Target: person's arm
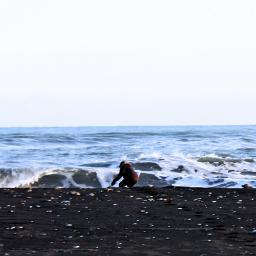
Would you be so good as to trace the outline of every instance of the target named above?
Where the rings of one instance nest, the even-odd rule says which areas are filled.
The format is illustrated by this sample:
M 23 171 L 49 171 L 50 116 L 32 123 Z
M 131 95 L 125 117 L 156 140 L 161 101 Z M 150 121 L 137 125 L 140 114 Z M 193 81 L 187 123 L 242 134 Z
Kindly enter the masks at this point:
M 115 185 L 115 184 L 123 175 L 122 170 L 121 168 L 119 174 L 115 177 L 117 178 L 114 178 L 111 184 L 111 186 Z

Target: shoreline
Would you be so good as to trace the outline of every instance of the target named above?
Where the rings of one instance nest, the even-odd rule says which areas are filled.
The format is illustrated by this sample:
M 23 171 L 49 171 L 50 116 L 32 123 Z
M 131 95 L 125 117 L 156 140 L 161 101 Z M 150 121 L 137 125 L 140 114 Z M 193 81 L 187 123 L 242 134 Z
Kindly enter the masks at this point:
M 0 188 L 0 194 L 0 251 L 1 255 L 86 255 L 204 255 L 255 255 L 256 241 L 256 221 L 255 212 L 256 189 L 205 188 L 173 187 L 158 188 L 154 187 L 137 187 L 130 189 L 122 189 L 118 188 L 108 189 L 81 189 L 77 188 L 63 189 L 49 189 L 35 188 L 31 189 L 19 188 Z

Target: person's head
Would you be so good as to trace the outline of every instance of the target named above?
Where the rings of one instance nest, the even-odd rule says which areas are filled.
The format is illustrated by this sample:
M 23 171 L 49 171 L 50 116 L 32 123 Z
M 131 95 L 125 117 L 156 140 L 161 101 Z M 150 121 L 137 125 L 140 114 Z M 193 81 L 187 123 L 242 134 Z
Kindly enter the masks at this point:
M 128 162 L 124 161 L 121 161 L 119 165 L 119 168 L 123 168 L 121 167 L 126 163 Z

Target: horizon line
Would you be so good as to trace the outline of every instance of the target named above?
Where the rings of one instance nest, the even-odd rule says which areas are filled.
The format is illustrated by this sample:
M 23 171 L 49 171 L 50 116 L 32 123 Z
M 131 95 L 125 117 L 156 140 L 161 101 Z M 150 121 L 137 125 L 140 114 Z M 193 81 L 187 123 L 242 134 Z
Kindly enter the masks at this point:
M 206 126 L 204 127 L 214 126 L 256 126 L 256 124 L 176 124 L 150 125 L 151 124 L 143 125 L 139 124 L 139 125 L 134 124 L 130 125 L 116 125 L 112 124 L 114 125 L 53 125 L 39 126 L 41 125 L 35 126 L 0 126 L 0 129 L 13 128 L 76 128 L 95 127 L 184 127 L 195 126 L 193 127 L 200 126 Z

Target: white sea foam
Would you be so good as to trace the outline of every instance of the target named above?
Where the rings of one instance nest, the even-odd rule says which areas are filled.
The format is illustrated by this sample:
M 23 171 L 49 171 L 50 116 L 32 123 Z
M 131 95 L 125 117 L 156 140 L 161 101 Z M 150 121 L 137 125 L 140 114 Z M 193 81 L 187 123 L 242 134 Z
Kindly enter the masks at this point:
M 234 164 L 232 166 L 232 171 L 229 170 L 229 164 L 222 166 L 215 166 L 205 163 L 198 163 L 193 159 L 189 159 L 186 163 L 183 158 L 183 169 L 179 170 L 177 165 L 173 166 L 173 162 L 169 167 L 168 162 L 165 160 L 161 166 L 163 170 L 136 170 L 139 174 L 143 173 L 145 174 L 154 175 L 158 178 L 166 181 L 166 184 L 172 184 L 176 186 L 215 187 L 215 186 L 224 187 L 241 187 L 242 185 L 247 183 L 255 187 L 255 179 L 256 175 L 255 168 L 252 163 L 243 162 Z M 90 176 L 84 184 L 83 181 L 77 183 L 73 178 L 74 173 L 87 173 L 85 174 L 95 173 L 98 181 L 101 185 L 101 187 L 107 187 L 110 185 L 113 178 L 118 172 L 118 168 L 112 168 L 89 168 L 85 170 L 73 168 L 61 169 L 49 169 L 41 170 L 35 169 L 1 170 L 1 174 L 0 187 L 25 187 L 31 185 L 39 184 L 40 187 L 40 182 L 38 183 L 42 177 L 49 177 L 52 175 L 59 175 L 59 179 L 61 180 L 62 187 L 70 187 L 70 186 L 83 188 L 94 187 L 92 180 L 94 178 Z M 243 171 L 241 173 L 241 167 Z M 51 183 L 48 185 L 52 186 Z
M 142 153 L 134 160 L 140 161 L 142 160 L 153 161 L 161 159 L 161 153 L 159 152 L 153 152 L 151 153 Z

